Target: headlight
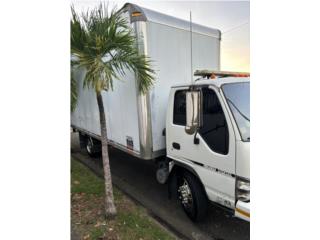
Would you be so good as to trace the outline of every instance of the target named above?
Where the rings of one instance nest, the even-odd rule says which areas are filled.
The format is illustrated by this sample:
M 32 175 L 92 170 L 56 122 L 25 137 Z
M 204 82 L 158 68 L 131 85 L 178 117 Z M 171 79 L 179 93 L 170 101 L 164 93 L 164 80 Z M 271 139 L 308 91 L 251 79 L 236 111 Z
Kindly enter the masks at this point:
M 250 202 L 250 184 L 249 180 L 241 178 L 237 178 L 236 181 L 236 196 L 237 200 L 239 200 L 245 202 Z

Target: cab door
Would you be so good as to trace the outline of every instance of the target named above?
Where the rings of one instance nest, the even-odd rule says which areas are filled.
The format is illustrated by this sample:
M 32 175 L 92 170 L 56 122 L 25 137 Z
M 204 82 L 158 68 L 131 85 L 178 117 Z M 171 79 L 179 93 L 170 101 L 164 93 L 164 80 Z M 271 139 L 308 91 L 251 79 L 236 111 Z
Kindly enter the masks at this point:
M 203 184 L 210 200 L 217 202 L 228 207 L 234 207 L 235 191 L 235 138 L 234 133 L 230 119 L 219 91 L 216 87 L 208 85 L 199 87 L 202 93 L 202 125 L 196 134 L 189 134 L 185 131 L 186 119 L 186 93 L 189 89 L 177 89 L 172 92 L 171 117 L 167 119 L 167 148 L 168 156 L 176 160 L 192 166 Z

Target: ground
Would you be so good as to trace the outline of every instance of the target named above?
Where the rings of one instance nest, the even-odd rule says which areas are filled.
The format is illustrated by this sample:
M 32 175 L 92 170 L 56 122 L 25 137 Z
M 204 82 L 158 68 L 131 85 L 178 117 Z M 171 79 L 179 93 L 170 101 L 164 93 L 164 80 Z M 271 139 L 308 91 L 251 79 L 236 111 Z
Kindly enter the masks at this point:
M 210 204 L 208 211 L 208 215 L 202 222 L 196 223 L 192 222 L 186 215 L 178 202 L 168 198 L 168 189 L 167 185 L 159 184 L 156 179 L 156 165 L 151 161 L 142 160 L 129 155 L 122 151 L 109 147 L 110 162 L 113 184 L 132 199 L 147 209 L 149 214 L 181 239 L 190 240 L 250 240 L 250 223 L 246 222 L 235 217 L 233 213 L 228 212 L 214 205 Z M 83 163 L 99 176 L 103 177 L 102 161 L 101 157 L 95 158 L 89 157 L 84 148 L 80 150 L 78 133 L 71 133 L 71 143 L 72 157 Z
M 132 201 L 116 188 L 114 188 L 115 205 L 118 211 L 117 217 L 113 220 L 106 220 L 104 213 L 104 184 L 103 180 L 95 175 L 85 166 L 73 159 L 71 161 L 71 218 L 72 234 L 80 239 L 87 240 L 91 239 L 112 240 L 120 239 L 123 240 L 130 240 L 134 239 L 143 240 L 151 240 L 155 239 L 168 240 L 175 239 L 173 235 L 167 231 L 147 214 L 146 210 Z

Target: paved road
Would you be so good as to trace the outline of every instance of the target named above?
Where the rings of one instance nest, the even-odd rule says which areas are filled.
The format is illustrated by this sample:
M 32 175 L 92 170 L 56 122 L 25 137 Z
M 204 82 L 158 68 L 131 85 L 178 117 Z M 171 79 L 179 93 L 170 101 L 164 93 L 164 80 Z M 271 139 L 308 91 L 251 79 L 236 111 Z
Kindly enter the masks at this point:
M 210 239 L 213 240 L 234 240 L 250 239 L 250 224 L 246 222 L 233 217 L 232 215 L 221 209 L 212 205 L 209 208 L 208 216 L 203 223 L 193 223 L 188 219 L 179 205 L 173 200 L 169 200 L 167 196 L 167 186 L 157 183 L 155 176 L 156 167 L 151 161 L 140 160 L 114 148 L 110 148 L 110 161 L 113 183 L 119 188 L 148 209 L 156 218 L 162 222 L 180 237 L 185 239 L 204 240 Z M 94 159 L 89 157 L 84 150 L 80 150 L 77 133 L 72 133 L 71 142 L 72 152 L 72 156 L 79 160 L 88 163 L 97 172 L 102 176 L 101 159 Z

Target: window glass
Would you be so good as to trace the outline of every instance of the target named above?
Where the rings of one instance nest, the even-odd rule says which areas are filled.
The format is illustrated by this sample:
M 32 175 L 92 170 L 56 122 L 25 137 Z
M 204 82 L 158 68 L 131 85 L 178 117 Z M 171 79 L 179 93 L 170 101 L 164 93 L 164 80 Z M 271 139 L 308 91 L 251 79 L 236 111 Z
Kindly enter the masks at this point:
M 220 104 L 219 100 L 214 91 L 208 88 L 202 88 L 203 114 L 203 126 L 199 129 L 199 133 L 204 140 L 211 149 L 215 152 L 222 154 L 227 154 L 229 145 L 229 137 L 227 124 L 224 113 Z
M 186 91 L 184 90 L 180 90 L 175 93 L 174 102 L 174 110 L 173 119 L 173 123 L 177 125 L 181 125 L 185 126 L 186 124 Z
M 222 89 L 223 89 L 227 102 L 231 110 L 241 135 L 243 141 L 250 141 L 250 82 L 245 82 L 243 83 L 231 83 L 223 85 Z

